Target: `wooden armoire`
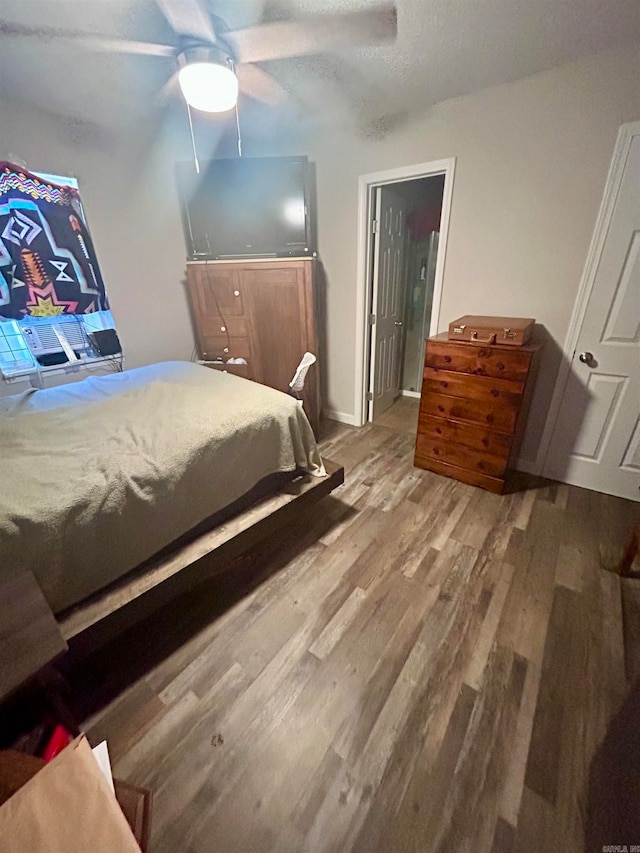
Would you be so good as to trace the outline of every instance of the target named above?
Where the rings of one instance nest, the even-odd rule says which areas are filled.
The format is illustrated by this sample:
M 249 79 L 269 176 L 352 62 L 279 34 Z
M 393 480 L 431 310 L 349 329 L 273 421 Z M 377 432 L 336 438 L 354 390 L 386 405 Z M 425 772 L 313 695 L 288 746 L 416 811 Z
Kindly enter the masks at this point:
M 285 392 L 305 351 L 318 355 L 316 316 L 316 260 L 312 258 L 263 259 L 211 261 L 192 261 L 187 263 L 187 291 L 199 358 L 218 369 L 223 369 Z M 318 363 L 309 368 L 302 397 L 305 411 L 316 434 L 320 412 Z M 243 358 L 247 365 L 226 364 L 230 358 Z

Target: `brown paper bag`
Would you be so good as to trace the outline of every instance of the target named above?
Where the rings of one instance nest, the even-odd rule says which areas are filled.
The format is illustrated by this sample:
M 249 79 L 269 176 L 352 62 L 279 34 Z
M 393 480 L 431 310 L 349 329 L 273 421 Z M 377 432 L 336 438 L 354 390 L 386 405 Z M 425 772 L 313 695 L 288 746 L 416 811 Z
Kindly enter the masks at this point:
M 23 853 L 30 851 L 43 853 L 140 853 L 140 849 L 116 800 L 96 762 L 86 738 L 82 736 L 72 742 L 55 758 L 45 766 L 0 807 L 0 850 L 4 853 Z

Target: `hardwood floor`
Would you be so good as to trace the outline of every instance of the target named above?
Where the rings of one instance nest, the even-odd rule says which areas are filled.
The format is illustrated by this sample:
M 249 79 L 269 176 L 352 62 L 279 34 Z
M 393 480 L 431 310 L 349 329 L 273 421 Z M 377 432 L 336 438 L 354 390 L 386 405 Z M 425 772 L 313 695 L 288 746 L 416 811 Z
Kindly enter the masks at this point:
M 328 424 L 323 451 L 347 467 L 347 483 L 286 532 L 236 561 L 226 575 L 180 599 L 81 662 L 81 637 L 70 677 L 77 708 L 84 710 L 91 742 L 107 737 L 116 775 L 154 790 L 152 849 L 156 853 L 250 851 L 420 851 L 600 851 L 604 844 L 640 844 L 636 825 L 640 789 L 636 750 L 640 701 L 626 678 L 621 583 L 601 566 L 615 567 L 639 505 L 557 483 L 502 497 L 412 467 L 413 437 L 376 424 L 360 429 Z M 640 644 L 638 631 L 627 631 L 627 642 Z
M 389 428 L 402 433 L 413 436 L 414 442 L 417 430 L 420 401 L 419 398 L 414 398 L 406 396 L 400 396 L 388 410 L 379 415 L 375 422 L 375 426 Z

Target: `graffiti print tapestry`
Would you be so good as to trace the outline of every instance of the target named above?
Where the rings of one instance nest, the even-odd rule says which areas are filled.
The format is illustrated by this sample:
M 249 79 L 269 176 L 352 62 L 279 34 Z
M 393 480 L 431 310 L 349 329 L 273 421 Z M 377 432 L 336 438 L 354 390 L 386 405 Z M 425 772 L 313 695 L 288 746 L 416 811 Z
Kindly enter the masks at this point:
M 49 317 L 64 314 L 83 314 L 110 308 L 78 191 L 71 187 L 52 184 L 10 163 L 0 162 L 0 318 Z

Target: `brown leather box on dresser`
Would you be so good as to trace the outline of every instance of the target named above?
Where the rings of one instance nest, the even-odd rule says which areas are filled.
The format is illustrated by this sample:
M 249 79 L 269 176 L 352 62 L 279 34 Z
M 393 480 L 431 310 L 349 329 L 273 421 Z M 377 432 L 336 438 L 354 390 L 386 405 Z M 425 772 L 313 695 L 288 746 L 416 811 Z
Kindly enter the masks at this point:
M 515 462 L 524 428 L 536 371 L 540 345 L 532 344 L 516 347 L 508 345 L 481 345 L 448 340 L 447 333 L 427 339 L 415 457 L 415 465 L 497 493 L 503 493 L 510 465 Z

